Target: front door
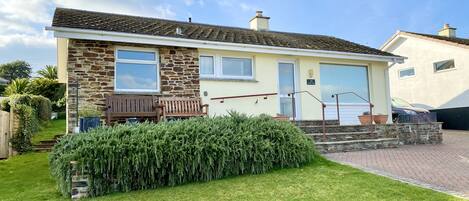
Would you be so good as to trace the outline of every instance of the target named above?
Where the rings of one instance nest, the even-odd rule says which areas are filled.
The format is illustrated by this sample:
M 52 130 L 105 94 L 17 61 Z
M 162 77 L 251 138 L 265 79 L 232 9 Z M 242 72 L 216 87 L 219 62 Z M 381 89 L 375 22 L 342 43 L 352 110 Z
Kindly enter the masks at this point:
M 280 114 L 283 115 L 290 117 L 293 117 L 293 108 L 295 105 L 293 104 L 293 100 L 292 96 L 287 95 L 295 91 L 295 63 L 281 62 L 278 64 L 279 80 L 279 87 L 280 109 Z

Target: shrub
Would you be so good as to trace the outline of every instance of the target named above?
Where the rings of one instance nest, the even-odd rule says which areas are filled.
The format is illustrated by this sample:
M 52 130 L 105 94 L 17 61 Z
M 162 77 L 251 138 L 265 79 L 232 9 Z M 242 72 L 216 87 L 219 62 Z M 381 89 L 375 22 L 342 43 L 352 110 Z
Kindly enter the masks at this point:
M 65 85 L 55 80 L 44 78 L 37 78 L 32 80 L 28 86 L 28 93 L 36 95 L 40 95 L 45 97 L 49 99 L 53 102 L 57 102 L 59 100 L 64 97 L 65 91 Z
M 10 101 L 8 97 L 4 98 L 0 101 L 0 109 L 3 111 L 10 112 L 10 106 L 9 101 Z
M 13 149 L 21 153 L 29 151 L 31 148 L 31 138 L 33 133 L 37 131 L 38 126 L 34 112 L 33 108 L 27 105 L 21 104 L 17 104 L 12 106 L 13 112 L 18 116 L 19 123 L 17 131 L 10 140 Z
M 31 106 L 35 109 L 38 119 L 42 120 L 43 121 L 49 121 L 51 117 L 52 107 L 51 101 L 48 99 L 42 96 L 31 96 Z
M 89 105 L 85 104 L 79 108 L 79 117 L 100 117 L 102 113 L 102 112 L 98 110 L 97 106 L 93 105 Z
M 5 88 L 4 95 L 8 96 L 16 94 L 23 94 L 28 93 L 29 79 L 25 78 L 19 78 L 21 79 L 16 79 L 14 80 Z
M 267 116 L 249 117 L 243 115 L 233 114 L 231 116 L 208 118 L 194 118 L 184 121 L 166 122 L 155 124 L 150 123 L 118 125 L 114 127 L 102 127 L 83 134 L 65 136 L 54 148 L 49 159 L 52 174 L 57 181 L 60 191 L 65 195 L 69 195 L 71 178 L 70 161 L 78 161 L 78 170 L 89 177 L 89 192 L 92 197 L 116 191 L 125 191 L 172 186 L 189 182 L 200 181 L 207 181 L 235 175 L 248 174 L 260 174 L 276 168 L 298 167 L 314 159 L 314 150 L 313 143 L 306 137 L 302 131 L 289 122 L 276 121 Z

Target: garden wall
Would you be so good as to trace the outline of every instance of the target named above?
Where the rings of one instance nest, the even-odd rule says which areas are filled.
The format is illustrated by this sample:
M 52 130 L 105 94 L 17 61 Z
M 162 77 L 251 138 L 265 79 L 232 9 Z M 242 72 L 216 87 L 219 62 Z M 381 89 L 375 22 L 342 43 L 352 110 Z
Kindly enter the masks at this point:
M 392 137 L 397 136 L 401 144 L 439 144 L 443 142 L 442 123 L 440 122 L 431 122 L 429 123 L 402 123 L 396 124 L 376 125 L 376 132 L 383 137 Z

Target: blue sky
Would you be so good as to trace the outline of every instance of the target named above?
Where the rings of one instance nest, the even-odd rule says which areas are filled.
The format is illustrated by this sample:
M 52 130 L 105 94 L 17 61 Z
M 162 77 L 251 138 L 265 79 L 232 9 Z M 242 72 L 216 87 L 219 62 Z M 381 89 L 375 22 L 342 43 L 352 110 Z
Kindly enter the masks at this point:
M 55 6 L 63 7 L 155 17 L 186 21 L 189 16 L 196 22 L 241 27 L 248 27 L 248 21 L 254 14 L 256 10 L 263 10 L 265 15 L 271 17 L 270 24 L 272 30 L 304 33 L 329 35 L 377 48 L 397 30 L 402 30 L 434 34 L 446 23 L 457 28 L 457 37 L 469 38 L 469 25 L 467 21 L 469 17 L 469 1 L 465 0 L 332 0 L 293 0 L 285 1 L 245 0 L 239 1 L 229 0 L 118 0 L 0 0 L 0 64 L 17 59 L 23 59 L 30 63 L 36 70 L 47 64 L 56 65 L 56 58 L 55 41 L 50 33 L 44 31 L 44 27 L 50 25 Z

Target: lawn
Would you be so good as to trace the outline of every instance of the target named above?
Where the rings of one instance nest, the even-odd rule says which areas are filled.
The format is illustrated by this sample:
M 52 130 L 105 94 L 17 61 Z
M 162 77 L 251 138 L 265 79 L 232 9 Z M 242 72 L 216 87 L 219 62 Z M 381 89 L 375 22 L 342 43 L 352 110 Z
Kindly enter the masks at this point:
M 119 200 L 123 201 L 128 200 L 237 200 L 461 200 L 452 196 L 399 182 L 383 177 L 367 173 L 353 168 L 328 161 L 324 159 L 320 159 L 301 168 L 277 170 L 261 175 L 246 175 L 202 183 L 194 183 L 173 187 L 169 187 L 152 190 L 138 191 L 126 193 L 117 193 L 92 199 L 104 201 Z M 6 160 L 0 161 L 0 201 L 7 200 L 71 200 L 60 195 L 56 189 L 54 180 L 50 177 L 47 158 L 48 153 L 30 153 L 24 155 L 16 156 Z M 56 120 L 35 136 L 35 140 L 48 139 L 64 130 L 65 120 Z
M 174 187 L 170 187 L 153 190 L 139 191 L 127 193 L 118 193 L 93 199 L 105 201 L 110 200 L 213 200 L 461 200 L 452 196 L 430 190 L 417 187 L 363 172 L 359 170 L 321 159 L 302 168 L 278 170 L 263 175 L 248 175 L 201 183 L 195 183 Z M 0 161 L 0 200 L 70 200 L 60 196 L 55 189 L 55 182 L 49 175 L 47 160 L 47 153 L 32 153 L 21 156 L 17 156 L 5 161 Z
M 66 124 L 65 119 L 57 119 L 49 122 L 44 125 L 42 125 L 39 132 L 32 136 L 32 142 L 33 144 L 37 144 L 42 140 L 49 140 L 54 139 L 54 136 L 60 134 L 64 134 L 66 130 Z

